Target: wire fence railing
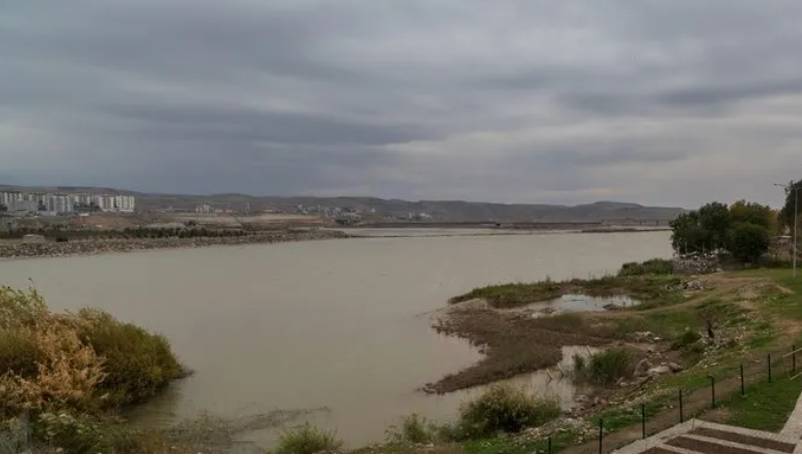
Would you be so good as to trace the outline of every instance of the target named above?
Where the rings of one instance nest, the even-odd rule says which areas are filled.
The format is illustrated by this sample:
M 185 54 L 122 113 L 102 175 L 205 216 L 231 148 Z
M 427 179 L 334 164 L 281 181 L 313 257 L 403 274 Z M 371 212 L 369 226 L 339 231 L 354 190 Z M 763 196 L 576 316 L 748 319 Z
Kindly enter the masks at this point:
M 781 379 L 799 380 L 802 389 L 802 356 L 802 348 L 793 345 L 780 349 L 775 349 L 759 354 L 751 354 L 732 364 L 710 369 L 709 374 L 690 378 L 688 382 L 662 392 L 657 398 L 660 408 L 650 410 L 651 401 L 623 405 L 627 410 L 631 422 L 623 426 L 619 423 L 609 424 L 610 418 L 605 417 L 605 410 L 593 418 L 597 431 L 596 438 L 579 445 L 556 446 L 557 433 L 553 433 L 544 440 L 542 448 L 538 448 L 538 453 L 553 453 L 557 450 L 576 453 L 606 453 L 655 434 L 722 406 L 736 397 L 747 397 L 758 390 L 757 385 L 780 383 Z M 792 408 L 798 396 L 794 391 L 794 401 L 789 403 Z M 610 406 L 606 409 L 624 409 Z

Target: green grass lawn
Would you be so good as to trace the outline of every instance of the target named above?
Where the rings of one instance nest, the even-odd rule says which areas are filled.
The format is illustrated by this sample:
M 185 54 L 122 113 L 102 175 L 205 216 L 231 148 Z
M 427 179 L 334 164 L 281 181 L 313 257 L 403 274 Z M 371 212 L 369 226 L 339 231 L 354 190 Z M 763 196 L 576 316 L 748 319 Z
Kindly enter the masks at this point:
M 788 417 L 793 410 L 802 388 L 802 380 L 799 378 L 792 380 L 785 376 L 770 383 L 764 381 L 753 385 L 747 388 L 747 393 L 744 397 L 738 394 L 719 404 L 729 412 L 725 423 L 748 428 L 776 432 L 782 429 Z

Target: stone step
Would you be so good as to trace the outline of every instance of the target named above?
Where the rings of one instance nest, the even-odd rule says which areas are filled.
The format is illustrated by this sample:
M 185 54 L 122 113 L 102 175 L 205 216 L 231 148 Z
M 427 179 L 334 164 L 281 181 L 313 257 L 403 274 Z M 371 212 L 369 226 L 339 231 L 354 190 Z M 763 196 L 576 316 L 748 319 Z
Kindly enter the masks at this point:
M 771 454 L 794 453 L 800 443 L 798 439 L 786 435 L 760 431 L 708 422 L 693 419 L 620 449 L 615 453 L 649 453 L 657 454 L 680 453 L 746 454 Z
M 761 437 L 743 433 L 730 431 L 707 427 L 697 427 L 689 433 L 708 437 L 709 438 L 715 438 L 733 442 L 745 445 L 756 446 L 775 451 L 777 453 L 793 453 L 795 448 L 795 444 L 788 442 L 776 440 L 774 436 L 770 437 Z

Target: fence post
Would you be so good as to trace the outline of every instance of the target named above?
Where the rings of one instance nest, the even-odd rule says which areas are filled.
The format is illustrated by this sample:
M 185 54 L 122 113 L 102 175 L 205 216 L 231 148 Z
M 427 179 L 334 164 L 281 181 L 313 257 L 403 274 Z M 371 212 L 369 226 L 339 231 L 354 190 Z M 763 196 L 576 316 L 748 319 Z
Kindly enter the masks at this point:
M 552 454 L 552 438 L 550 435 L 548 438 L 547 448 L 547 452 L 548 454 Z
M 682 389 L 679 389 L 679 407 L 680 423 L 684 423 L 683 404 L 683 396 Z
M 646 437 L 646 419 L 645 408 L 645 404 L 641 404 L 642 425 L 642 438 L 645 439 Z
M 715 409 L 716 405 L 715 388 L 715 377 L 711 375 L 709 377 L 711 381 L 711 408 Z
M 796 345 L 792 345 L 792 374 L 795 374 L 796 370 Z
M 603 453 L 603 420 L 601 417 L 599 420 L 599 427 L 598 448 L 598 453 L 601 454 Z
M 741 395 L 743 396 L 745 395 L 745 391 L 744 374 L 744 368 L 742 362 L 740 365 L 740 377 Z
M 772 370 L 771 355 L 770 352 L 767 356 L 768 372 L 768 383 L 772 383 Z

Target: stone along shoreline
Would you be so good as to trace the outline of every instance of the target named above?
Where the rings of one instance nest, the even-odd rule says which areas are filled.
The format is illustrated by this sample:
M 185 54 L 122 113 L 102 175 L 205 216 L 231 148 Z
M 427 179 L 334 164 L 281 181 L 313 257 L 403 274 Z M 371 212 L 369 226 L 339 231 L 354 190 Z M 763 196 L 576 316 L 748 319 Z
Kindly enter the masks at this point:
M 73 255 L 87 255 L 104 253 L 127 252 L 156 249 L 201 247 L 221 245 L 267 244 L 285 242 L 345 238 L 349 238 L 345 233 L 334 230 L 286 230 L 257 232 L 244 235 L 182 238 L 173 237 L 167 238 L 116 238 L 106 239 L 98 238 L 60 242 L 50 240 L 29 242 L 19 240 L 0 242 L 0 259 L 44 257 L 57 257 Z

